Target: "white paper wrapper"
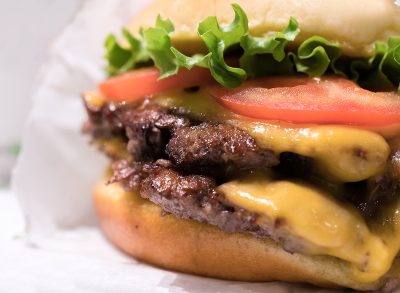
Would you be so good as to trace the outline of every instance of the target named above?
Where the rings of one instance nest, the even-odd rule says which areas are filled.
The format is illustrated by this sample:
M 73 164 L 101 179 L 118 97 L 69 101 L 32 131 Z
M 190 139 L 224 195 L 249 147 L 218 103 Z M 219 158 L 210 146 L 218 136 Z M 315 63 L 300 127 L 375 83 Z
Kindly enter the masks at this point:
M 309 287 L 291 286 L 278 283 L 244 283 L 215 280 L 160 270 L 133 260 L 120 253 L 105 240 L 98 229 L 91 202 L 91 189 L 93 184 L 103 173 L 106 159 L 87 143 L 89 138 L 82 135 L 80 129 L 86 117 L 80 98 L 81 91 L 95 88 L 98 81 L 103 78 L 103 41 L 108 32 L 119 32 L 121 27 L 144 5 L 145 1 L 119 0 L 109 1 L 89 0 L 54 44 L 51 50 L 48 62 L 43 69 L 33 98 L 34 104 L 25 133 L 22 153 L 14 174 L 13 189 L 18 198 L 26 217 L 29 245 L 20 242 L 12 248 L 13 254 L 3 255 L 1 263 L 13 263 L 18 270 L 5 270 L 4 280 L 0 282 L 0 291 L 9 292 L 190 292 L 287 292 L 292 289 L 298 292 L 310 291 Z

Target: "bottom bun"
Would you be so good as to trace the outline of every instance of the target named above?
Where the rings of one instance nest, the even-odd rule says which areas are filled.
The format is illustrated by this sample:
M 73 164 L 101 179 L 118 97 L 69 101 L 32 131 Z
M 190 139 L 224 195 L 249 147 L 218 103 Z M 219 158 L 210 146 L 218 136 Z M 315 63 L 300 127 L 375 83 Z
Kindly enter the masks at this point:
M 105 185 L 104 181 L 97 184 L 94 191 L 94 201 L 102 229 L 111 242 L 128 254 L 142 261 L 164 268 L 181 272 L 224 279 L 246 281 L 264 281 L 279 280 L 283 281 L 309 283 L 325 287 L 347 287 L 362 290 L 371 290 L 382 287 L 386 282 L 388 278 L 382 279 L 373 283 L 358 283 L 350 278 L 350 266 L 344 262 L 332 257 L 303 255 L 296 253 L 289 253 L 283 250 L 280 245 L 268 239 L 258 239 L 250 235 L 238 233 L 229 234 L 213 226 L 189 220 L 178 219 L 172 215 L 161 216 L 161 211 L 159 207 L 131 192 L 125 192 L 119 184 Z

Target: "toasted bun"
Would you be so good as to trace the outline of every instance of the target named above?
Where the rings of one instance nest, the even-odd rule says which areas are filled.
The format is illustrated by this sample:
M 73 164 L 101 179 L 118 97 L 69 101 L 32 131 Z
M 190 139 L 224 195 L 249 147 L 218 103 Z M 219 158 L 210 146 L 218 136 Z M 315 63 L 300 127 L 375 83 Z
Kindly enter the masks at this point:
M 291 15 L 298 20 L 301 32 L 296 42 L 300 42 L 313 35 L 319 35 L 340 44 L 344 53 L 350 56 L 364 56 L 369 55 L 374 51 L 373 43 L 379 40 L 386 40 L 389 36 L 400 35 L 400 7 L 396 6 L 394 0 L 354 0 L 350 1 L 338 0 L 254 0 L 155 0 L 139 15 L 134 18 L 128 28 L 132 33 L 137 33 L 140 27 L 154 26 L 157 15 L 171 19 L 175 26 L 175 32 L 173 36 L 174 44 L 181 50 L 191 53 L 202 51 L 204 47 L 197 33 L 197 27 L 200 21 L 209 16 L 216 16 L 222 25 L 232 22 L 233 14 L 230 3 L 238 3 L 248 15 L 250 31 L 256 35 L 262 35 L 271 31 L 281 31 L 287 24 Z
M 250 235 L 237 233 L 228 234 L 215 227 L 190 220 L 178 219 L 172 215 L 162 216 L 160 208 L 132 193 L 127 193 L 117 184 L 105 186 L 105 182 L 99 182 L 96 186 L 94 192 L 94 201 L 102 229 L 109 240 L 125 252 L 140 260 L 165 268 L 181 272 L 232 280 L 249 281 L 262 281 L 279 280 L 293 282 L 304 282 L 327 287 L 336 287 L 340 286 L 363 290 L 369 290 L 381 287 L 386 280 L 365 284 L 357 283 L 350 279 L 349 266 L 343 262 L 331 257 L 311 256 L 287 253 L 276 243 L 267 239 L 261 240 Z

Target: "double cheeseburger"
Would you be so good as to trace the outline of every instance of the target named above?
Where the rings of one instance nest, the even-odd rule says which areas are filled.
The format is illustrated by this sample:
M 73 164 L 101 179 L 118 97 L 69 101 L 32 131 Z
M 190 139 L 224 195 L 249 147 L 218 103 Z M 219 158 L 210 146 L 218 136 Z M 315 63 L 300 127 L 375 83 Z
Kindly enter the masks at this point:
M 234 1 L 155 0 L 124 29 L 121 37 L 109 36 L 105 41 L 108 79 L 99 84 L 98 91 L 82 94 L 89 118 L 83 129 L 110 159 L 111 166 L 94 190 L 94 203 L 105 235 L 119 248 L 138 259 L 170 270 L 231 280 L 304 282 L 326 287 L 345 287 L 361 290 L 393 290 L 400 281 L 400 263 L 398 257 L 400 246 L 400 97 L 397 92 L 400 80 L 400 36 L 400 9 L 392 0 L 319 1 L 241 0 Z

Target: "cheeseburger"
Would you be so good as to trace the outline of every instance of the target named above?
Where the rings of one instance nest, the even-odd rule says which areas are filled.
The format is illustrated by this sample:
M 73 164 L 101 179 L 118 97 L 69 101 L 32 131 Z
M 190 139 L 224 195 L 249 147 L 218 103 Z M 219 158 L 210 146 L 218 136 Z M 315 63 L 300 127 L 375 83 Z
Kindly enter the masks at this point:
M 317 1 L 291 0 L 237 0 L 233 3 L 221 0 L 155 0 L 124 29 L 120 37 L 110 36 L 105 40 L 108 79 L 100 83 L 97 91 L 82 94 L 89 117 L 83 130 L 111 161 L 105 177 L 94 189 L 94 202 L 103 232 L 116 246 L 137 259 L 171 270 L 231 280 L 304 282 L 326 287 L 345 287 L 360 290 L 394 290 L 400 280 L 400 105 L 400 7 L 388 0 Z

